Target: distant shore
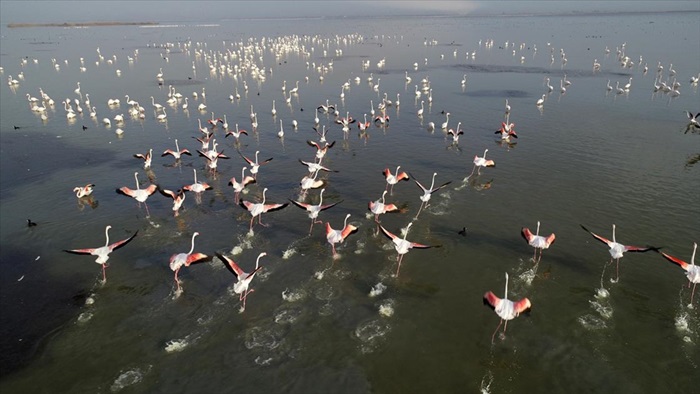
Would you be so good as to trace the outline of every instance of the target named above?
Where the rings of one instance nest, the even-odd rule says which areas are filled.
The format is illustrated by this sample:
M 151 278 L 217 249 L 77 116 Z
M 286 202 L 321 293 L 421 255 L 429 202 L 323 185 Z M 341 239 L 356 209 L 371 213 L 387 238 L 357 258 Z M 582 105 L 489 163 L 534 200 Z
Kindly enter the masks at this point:
M 64 23 L 10 23 L 6 26 L 9 28 L 36 27 L 91 27 L 114 26 L 148 25 L 157 25 L 160 23 L 154 22 L 66 22 Z

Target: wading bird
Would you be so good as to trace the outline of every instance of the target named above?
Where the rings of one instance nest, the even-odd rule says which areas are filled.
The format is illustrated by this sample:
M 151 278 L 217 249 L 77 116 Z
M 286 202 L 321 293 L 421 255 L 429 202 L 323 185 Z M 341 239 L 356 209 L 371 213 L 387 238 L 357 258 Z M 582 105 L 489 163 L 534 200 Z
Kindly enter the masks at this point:
M 531 303 L 528 298 L 524 298 L 516 302 L 512 301 L 507 298 L 508 294 L 508 273 L 505 274 L 506 279 L 504 299 L 497 297 L 493 292 L 489 291 L 484 294 L 484 303 L 492 307 L 496 313 L 501 319 L 497 327 L 492 336 L 492 343 L 494 342 L 495 336 L 504 320 L 505 322 L 503 333 L 505 335 L 508 321 L 513 319 L 521 314 L 531 308 Z
M 199 235 L 199 233 L 195 232 L 192 237 L 191 242 L 191 248 L 188 253 L 183 253 L 173 254 L 170 258 L 169 264 L 170 268 L 174 271 L 174 279 L 176 283 L 178 294 L 181 290 L 181 286 L 178 277 L 179 270 L 184 266 L 187 267 L 192 264 L 202 262 L 210 258 L 206 254 L 200 253 L 194 253 L 194 243 L 195 237 Z
M 217 253 L 217 256 L 224 262 L 227 269 L 237 277 L 237 282 L 235 283 L 233 288 L 235 293 L 239 295 L 239 301 L 243 302 L 240 312 L 245 310 L 247 296 L 255 290 L 253 289 L 249 289 L 250 283 L 262 267 L 259 266 L 259 262 L 262 257 L 267 255 L 264 251 L 257 256 L 255 270 L 249 273 L 242 270 L 234 260 L 223 255 Z
M 63 250 L 66 252 L 76 254 L 83 254 L 97 256 L 95 262 L 102 265 L 103 279 L 103 283 L 106 283 L 106 268 L 110 253 L 122 247 L 131 241 L 138 233 L 138 231 L 128 238 L 109 244 L 109 236 L 108 232 L 112 225 L 106 225 L 105 232 L 106 241 L 104 246 L 96 248 L 75 249 L 69 250 Z
M 664 257 L 668 260 L 678 265 L 686 271 L 686 275 L 689 281 L 688 286 L 689 288 L 691 283 L 693 283 L 693 289 L 691 295 L 690 304 L 692 305 L 696 285 L 700 282 L 700 266 L 695 265 L 694 261 L 697 247 L 697 243 L 693 243 L 693 251 L 690 264 L 678 258 L 674 257 L 662 252 L 658 252 Z
M 428 249 L 426 248 L 436 247 L 432 245 L 427 245 L 409 241 L 408 242 L 406 238 L 409 230 L 413 223 L 414 222 L 410 222 L 406 228 L 403 239 L 400 237 L 386 230 L 382 225 L 378 225 L 382 231 L 387 237 L 391 239 L 398 254 L 397 257 L 398 266 L 395 276 L 398 278 L 403 257 L 413 248 Z
M 535 249 L 533 256 L 533 262 L 538 263 L 541 259 L 543 250 L 548 249 L 550 245 L 554 242 L 556 237 L 554 233 L 550 234 L 548 237 L 540 236 L 539 233 L 540 226 L 540 222 L 538 220 L 537 225 L 536 233 L 533 235 L 529 229 L 530 228 L 524 227 L 521 229 L 521 233 L 524 238 L 528 243 L 531 246 Z M 540 254 L 539 258 L 536 258 L 538 249 L 540 250 Z

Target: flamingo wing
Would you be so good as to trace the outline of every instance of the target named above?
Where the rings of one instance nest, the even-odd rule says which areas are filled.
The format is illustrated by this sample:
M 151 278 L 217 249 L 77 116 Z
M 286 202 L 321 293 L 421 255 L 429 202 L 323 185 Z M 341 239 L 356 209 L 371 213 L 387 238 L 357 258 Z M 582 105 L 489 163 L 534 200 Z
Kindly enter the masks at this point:
M 109 245 L 108 248 L 112 251 L 116 250 L 124 246 L 128 243 L 134 238 L 135 238 L 138 233 L 138 229 L 133 235 L 128 238 L 118 241 Z
M 627 252 L 646 252 L 650 250 L 656 250 L 660 249 L 660 248 L 649 246 L 645 247 L 641 247 L 628 245 L 624 245 L 626 253 Z
M 523 227 L 521 231 L 521 234 L 523 237 L 528 243 L 529 244 L 534 237 L 534 236 L 528 228 L 524 227 Z
M 177 194 L 174 192 L 170 190 L 166 189 L 159 189 L 159 192 L 163 195 L 170 198 L 175 199 L 177 198 Z
M 210 259 L 211 258 L 207 255 L 202 253 L 193 253 L 188 255 L 186 260 L 185 262 L 185 266 L 188 266 L 192 264 L 203 262 Z
M 678 265 L 682 268 L 687 271 L 690 265 L 686 262 L 680 259 L 662 252 L 659 252 L 663 257 L 672 262 Z
M 341 236 L 343 240 L 348 236 L 354 232 L 357 231 L 358 228 L 355 226 L 348 224 L 341 232 Z
M 90 255 L 94 253 L 98 248 L 86 248 L 82 249 L 78 249 L 68 250 L 64 250 L 64 252 L 72 253 L 73 254 Z
M 434 188 L 429 192 L 433 193 L 443 188 L 452 183 L 452 181 L 449 181 L 437 187 Z
M 255 203 L 248 201 L 243 200 L 238 204 L 240 205 L 244 208 L 248 210 L 248 211 L 252 211 L 255 206 Z
M 290 201 L 297 206 L 303 209 L 307 210 L 314 205 L 306 203 L 304 203 L 289 199 L 291 200 L 288 201 Z
M 152 184 L 147 187 L 148 188 L 142 189 L 146 191 L 149 196 L 153 194 L 158 188 L 158 186 L 154 184 Z
M 386 229 L 381 225 L 379 225 L 380 228 L 385 235 L 393 241 L 393 240 L 398 238 L 398 236 L 392 233 Z
M 531 304 L 530 300 L 528 298 L 525 298 L 513 303 L 515 312 L 518 314 L 522 313 L 530 309 L 532 305 Z
M 135 197 L 135 190 L 133 190 L 125 186 L 117 189 L 116 188 L 116 192 L 119 194 L 120 194 L 131 197 Z
M 414 242 L 410 242 L 411 249 L 412 248 L 425 249 L 435 247 L 439 247 L 439 245 L 428 245 Z
M 225 266 L 228 270 L 239 278 L 241 278 L 243 274 L 244 276 L 244 271 L 236 264 L 234 260 L 223 255 L 219 253 L 215 254 L 223 261 Z
M 484 304 L 488 305 L 493 309 L 497 308 L 498 306 L 502 301 L 502 299 L 496 296 L 493 292 L 489 291 L 483 295 Z
M 319 150 L 323 149 L 318 145 L 319 144 L 315 142 L 310 140 L 307 140 L 307 144 L 311 146 L 315 147 Z
M 255 162 L 242 154 L 241 152 L 240 155 L 249 165 L 251 165 L 255 164 Z
M 326 205 L 321 205 L 319 208 L 321 211 L 324 210 L 328 209 L 342 202 L 343 200 L 330 204 Z
M 263 205 L 263 212 L 269 212 L 279 210 L 284 208 L 290 204 L 286 203 L 282 203 L 284 204 L 277 203 L 273 203 L 275 204 L 267 204 Z
M 608 245 L 609 245 L 613 242 L 609 240 L 592 232 L 582 225 L 580 225 L 584 230 L 588 232 L 596 239 Z

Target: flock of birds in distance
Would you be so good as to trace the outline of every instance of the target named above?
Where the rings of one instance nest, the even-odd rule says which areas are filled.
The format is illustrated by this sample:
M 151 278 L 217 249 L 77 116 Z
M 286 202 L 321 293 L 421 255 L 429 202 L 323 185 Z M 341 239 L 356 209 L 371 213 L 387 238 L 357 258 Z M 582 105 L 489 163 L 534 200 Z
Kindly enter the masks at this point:
M 336 144 L 326 139 L 328 130 L 320 125 L 319 113 L 332 116 L 346 137 L 355 123 L 361 138 L 366 138 L 371 127 L 387 127 L 391 121 L 386 109 L 400 106 L 400 95 L 393 102 L 385 92 L 376 107 L 370 100 L 370 119 L 364 114 L 362 122 L 350 116 L 349 112 L 343 114 L 327 99 L 315 109 L 314 129 L 320 140 L 306 142 L 317 150 L 311 161 L 298 160 L 309 170 L 300 182 L 302 201 L 289 200 L 296 206 L 306 211 L 310 219 L 309 236 L 313 233 L 314 224 L 325 224 L 318 218 L 321 212 L 337 205 L 342 201 L 323 204 L 324 180 L 318 178 L 320 172 L 337 172 L 323 165 L 325 154 Z M 264 83 L 267 71 L 256 62 L 267 48 L 279 56 L 284 53 L 308 51 L 305 39 L 298 37 L 284 37 L 267 41 L 240 43 L 239 47 L 223 52 L 207 51 L 199 42 L 194 49 L 195 56 L 207 62 L 211 72 L 243 79 L 243 88 L 248 91 L 246 76 Z M 413 221 L 398 235 L 386 229 L 379 220 L 381 214 L 402 210 L 394 204 L 385 202 L 386 195 L 397 183 L 412 179 L 422 191 L 420 207 L 414 219 L 429 205 L 433 193 L 447 186 L 450 182 L 435 185 L 435 172 L 428 187 L 398 166 L 394 172 L 387 167 L 383 172 L 387 185 L 381 197 L 367 204 L 379 230 L 391 240 L 398 255 L 396 274 L 398 278 L 403 257 L 413 248 L 429 248 L 435 246 L 407 240 L 407 235 Z M 267 187 L 262 190 L 262 199 L 258 202 L 241 199 L 240 195 L 249 185 L 256 183 L 260 168 L 273 159 L 259 160 L 260 150 L 251 157 L 245 156 L 239 148 L 238 152 L 245 163 L 239 178 L 235 176 L 230 179 L 236 202 L 251 214 L 249 229 L 251 235 L 256 222 L 265 227 L 261 215 L 287 207 L 290 203 L 271 203 L 266 200 Z M 226 137 L 234 137 L 238 149 L 240 137 L 250 133 L 237 125 L 231 128 L 225 114 L 222 120 L 212 114 L 204 126 L 199 118 L 197 141 L 202 145 L 195 152 L 204 159 L 208 171 L 216 172 L 218 159 L 230 159 L 218 147 L 215 137 L 220 124 Z M 172 209 L 176 217 L 190 192 L 198 199 L 212 186 L 197 180 L 197 169 L 193 169 L 194 182 L 172 191 L 155 184 L 141 187 L 138 172 L 134 172 L 135 188 L 125 186 L 117 188 L 116 192 L 144 203 L 148 218 L 147 199 L 157 192 L 173 200 Z M 687 272 L 688 285 L 694 284 L 689 303 L 692 308 L 695 287 L 700 280 L 700 268 L 695 264 L 696 242 L 689 262 L 660 251 L 658 247 L 628 245 L 617 242 L 613 223 L 611 240 L 582 227 L 597 240 L 606 245 L 617 267 L 615 282 L 619 279 L 619 261 L 625 252 L 640 252 L 655 251 Z M 484 303 L 492 307 L 501 319 L 492 337 L 492 343 L 501 325 L 505 321 L 504 334 L 509 321 L 531 308 L 532 304 L 528 298 L 513 301 L 508 298 L 508 276 L 506 272 L 504 297 L 500 298 L 490 291 L 484 294 Z M 258 255 L 253 271 L 245 272 L 231 257 L 216 253 L 237 279 L 233 288 L 242 303 L 241 312 L 245 310 L 247 296 L 252 292 L 251 282 L 261 269 L 260 259 L 267 255 L 263 252 Z M 139 233 L 110 244 L 109 225 L 105 229 L 105 244 L 99 247 L 69 249 L 65 252 L 96 256 L 95 262 L 102 266 L 102 283 L 106 283 L 106 267 L 111 253 L 132 241 Z M 193 232 L 189 251 L 171 255 L 169 264 L 173 272 L 177 296 L 183 292 L 178 274 L 183 267 L 213 259 L 209 255 L 195 251 L 195 239 L 200 233 Z M 73 122 L 86 111 L 97 123 L 97 110 L 77 81 L 74 100 L 67 98 L 61 102 L 68 122 Z M 189 110 L 189 100 L 171 85 L 168 89 L 166 106 L 157 103 L 154 96 L 149 97 L 155 121 L 167 122 L 167 106 Z M 666 72 L 660 61 L 655 70 L 654 91 L 677 97 L 681 85 L 671 64 Z M 523 227 L 521 233 L 526 242 L 534 248 L 533 263 L 538 266 L 543 250 L 550 248 L 556 238 L 555 234 L 540 235 L 540 222 L 535 232 Z M 330 244 L 334 261 L 338 257 L 335 247 L 357 230 L 357 226 L 348 223 L 348 213 L 341 228 L 333 228 L 330 222 L 325 222 L 326 241 Z M 56 102 L 40 88 L 40 98 L 26 93 L 30 110 L 37 113 L 44 122 Z M 506 98 L 504 120 L 496 133 L 506 144 L 518 136 L 510 119 L 511 107 Z M 625 52 L 625 43 L 617 48 L 617 61 L 624 70 L 636 67 L 646 74 L 649 68 L 641 56 L 636 64 Z M 455 146 L 463 133 L 460 122 L 454 129 L 449 127 L 449 112 L 444 112 L 445 119 L 440 128 Z M 427 77 L 415 85 L 416 102 L 423 96 L 432 104 L 432 88 Z M 146 109 L 127 95 L 128 114 L 134 119 L 146 119 Z M 172 156 L 178 164 L 184 155 L 192 156 L 190 150 L 181 147 L 175 138 L 175 149 L 165 149 L 160 156 Z M 72 189 L 79 201 L 90 201 L 95 185 L 90 183 Z M 475 154 L 471 176 L 482 168 L 494 166 L 494 161 L 486 158 L 487 148 L 481 157 Z M 621 86 L 619 80 L 613 87 L 608 79 L 605 90 L 621 95 L 630 92 L 633 77 Z M 105 117 L 101 122 L 108 128 L 115 122 L 119 136 L 123 133 L 124 115 L 116 115 L 112 119 Z M 143 169 L 150 171 L 154 154 L 152 148 L 146 153 L 133 154 L 135 158 L 143 160 Z M 699 130 L 698 115 L 685 111 L 689 121 L 685 132 Z M 321 79 L 334 67 L 332 60 L 325 64 L 312 64 Z M 285 80 L 282 90 L 287 103 L 299 93 L 299 80 L 292 89 L 287 89 Z M 555 89 L 547 77 L 545 83 L 546 93 L 534 103 L 539 109 L 544 105 L 547 94 Z M 307 191 L 321 188 L 318 203 L 304 202 Z M 381 98 L 379 80 L 371 73 L 365 80 Z M 250 105 L 251 132 L 258 133 L 258 115 Z M 96 64 L 117 62 L 116 55 L 105 59 L 98 47 Z M 7 84 L 16 94 L 22 83 L 9 75 Z M 110 98 L 106 103 L 111 110 L 118 109 L 121 103 L 120 98 Z M 162 67 L 154 77 L 162 87 L 166 81 Z M 559 89 L 563 94 L 571 83 L 564 74 Z M 339 42 L 358 41 L 360 35 L 335 38 Z M 229 97 L 230 101 L 241 100 L 237 83 L 234 91 Z M 193 42 L 176 44 L 190 54 Z M 201 114 L 207 114 L 207 104 L 201 103 L 195 108 Z M 350 84 L 350 79 L 340 87 L 342 100 Z M 424 99 L 415 115 L 422 120 L 424 112 Z M 204 87 L 201 93 L 192 92 L 193 99 L 206 98 Z M 165 51 L 167 56 L 174 44 L 157 46 Z M 548 43 L 552 64 L 555 60 L 555 49 Z M 566 64 L 566 52 L 560 49 L 561 65 Z M 137 48 L 127 61 L 133 62 L 139 57 Z M 86 61 L 80 57 L 80 70 L 86 72 Z M 596 58 L 593 63 L 593 72 L 602 69 Z M 697 86 L 700 74 L 689 79 L 691 84 Z M 284 137 L 283 123 L 280 119 L 279 139 Z M 371 65 L 368 59 L 362 63 L 364 72 Z M 61 64 L 53 58 L 53 67 L 59 71 Z M 273 99 L 271 114 L 276 117 L 277 110 Z M 483 43 L 488 48 L 494 47 L 493 39 Z M 386 58 L 376 63 L 379 69 L 384 67 Z M 405 77 L 407 86 L 412 80 L 407 70 Z M 505 48 L 515 48 L 515 43 L 505 42 Z M 20 63 L 23 68 L 29 61 L 25 57 Z M 467 85 L 467 76 L 463 75 L 462 86 Z M 428 128 L 432 130 L 437 127 L 430 121 Z M 342 55 L 342 49 L 336 49 L 336 55 Z M 313 38 L 314 42 L 323 43 L 320 38 Z M 37 225 L 29 219 L 28 226 Z M 18 78 L 25 80 L 22 71 Z M 297 124 L 295 119 L 292 124 L 296 130 Z M 466 228 L 459 232 L 465 236 Z M 607 46 L 604 54 L 610 54 Z

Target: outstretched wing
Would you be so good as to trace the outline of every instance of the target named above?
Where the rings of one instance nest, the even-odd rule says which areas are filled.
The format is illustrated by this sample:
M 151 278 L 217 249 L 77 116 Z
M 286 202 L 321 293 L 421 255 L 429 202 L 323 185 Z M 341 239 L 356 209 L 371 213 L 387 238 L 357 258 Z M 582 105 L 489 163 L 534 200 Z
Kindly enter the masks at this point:
M 243 270 L 236 264 L 234 260 L 223 255 L 219 253 L 215 253 L 224 263 L 224 265 L 228 270 L 239 278 L 244 274 Z
M 662 252 L 659 252 L 662 256 L 671 262 L 676 264 L 680 266 L 682 268 L 687 271 L 689 266 L 690 265 L 686 262 L 680 259 Z
M 138 229 L 133 235 L 126 239 L 118 241 L 109 245 L 109 249 L 112 251 L 116 250 L 124 246 L 132 240 L 138 233 Z
M 582 225 L 580 225 L 583 229 L 589 233 L 596 239 L 608 245 L 613 242 L 609 240 L 592 232 Z
M 493 309 L 497 308 L 500 303 L 503 300 L 498 297 L 493 293 L 493 292 L 489 291 L 484 294 L 483 298 L 484 304 L 488 305 Z
M 381 225 L 379 225 L 380 228 L 385 235 L 393 241 L 395 239 L 399 237 L 386 229 Z

